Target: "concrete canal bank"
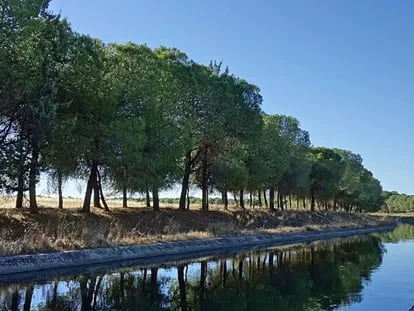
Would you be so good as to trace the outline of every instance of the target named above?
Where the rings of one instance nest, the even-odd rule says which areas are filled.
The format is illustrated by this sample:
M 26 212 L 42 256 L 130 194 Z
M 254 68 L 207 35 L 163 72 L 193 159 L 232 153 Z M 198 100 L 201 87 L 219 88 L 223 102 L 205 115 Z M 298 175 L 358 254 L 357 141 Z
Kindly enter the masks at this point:
M 137 264 L 144 263 L 149 264 L 153 262 L 160 263 L 173 260 L 178 260 L 182 257 L 193 258 L 219 252 L 234 252 L 240 250 L 253 249 L 309 242 L 320 240 L 339 238 L 392 230 L 396 225 L 385 225 L 360 228 L 352 228 L 323 231 L 311 231 L 295 233 L 277 234 L 267 234 L 219 238 L 199 240 L 192 240 L 131 246 L 113 247 L 50 253 L 34 254 L 0 257 L 0 280 L 12 275 L 44 271 L 49 273 L 53 270 L 71 269 L 93 265 L 114 264 L 125 261 L 133 261 Z

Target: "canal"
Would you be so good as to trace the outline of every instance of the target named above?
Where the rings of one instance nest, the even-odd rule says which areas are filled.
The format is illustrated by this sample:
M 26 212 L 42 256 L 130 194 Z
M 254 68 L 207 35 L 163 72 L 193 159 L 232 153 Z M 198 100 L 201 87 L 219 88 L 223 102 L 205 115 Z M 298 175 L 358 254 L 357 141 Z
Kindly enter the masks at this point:
M 414 226 L 402 225 L 390 232 L 374 234 L 286 247 L 268 248 L 263 250 L 200 258 L 189 261 L 181 261 L 155 266 L 136 266 L 95 271 L 76 275 L 66 275 L 34 282 L 12 283 L 0 285 L 0 310 L 353 310 L 409 310 L 414 304 Z

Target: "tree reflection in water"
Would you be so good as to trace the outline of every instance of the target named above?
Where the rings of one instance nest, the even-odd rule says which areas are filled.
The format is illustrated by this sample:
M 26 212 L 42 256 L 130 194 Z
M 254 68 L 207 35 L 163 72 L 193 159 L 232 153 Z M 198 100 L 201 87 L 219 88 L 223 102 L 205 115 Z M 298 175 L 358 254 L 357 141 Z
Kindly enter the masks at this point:
M 336 241 L 315 243 L 304 247 L 282 250 L 275 249 L 256 253 L 252 252 L 234 257 L 186 264 L 180 264 L 175 267 L 161 268 L 155 267 L 135 269 L 127 269 L 102 275 L 84 275 L 38 284 L 12 286 L 0 288 L 0 310 L 79 310 L 83 311 L 102 310 L 319 310 L 332 310 L 339 306 L 360 302 L 364 283 L 370 280 L 371 272 L 382 263 L 383 247 L 379 237 L 370 236 Z

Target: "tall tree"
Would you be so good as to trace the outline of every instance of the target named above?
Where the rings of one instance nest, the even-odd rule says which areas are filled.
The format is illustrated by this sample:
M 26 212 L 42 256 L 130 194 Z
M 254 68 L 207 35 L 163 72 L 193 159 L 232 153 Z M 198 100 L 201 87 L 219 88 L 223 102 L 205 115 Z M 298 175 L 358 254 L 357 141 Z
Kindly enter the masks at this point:
M 334 151 L 334 150 L 322 147 L 311 148 L 310 155 L 312 162 L 312 169 L 310 177 L 311 183 L 310 189 L 311 205 L 311 210 L 314 211 L 315 207 L 315 202 L 316 196 L 326 201 L 327 200 L 332 199 L 338 190 L 339 183 L 345 169 L 345 163 L 340 155 Z
M 33 1 L 30 5 L 26 6 L 19 2 L 6 1 L 2 15 L 1 20 L 6 20 L 6 25 L 11 26 L 4 34 L 6 47 L 10 52 L 1 55 L 6 64 L 12 65 L 0 78 L 6 82 L 2 91 L 1 107 L 3 120 L 8 119 L 11 125 L 16 125 L 19 138 L 26 140 L 30 151 L 28 155 L 29 163 L 28 185 L 29 191 L 30 208 L 33 213 L 37 213 L 38 208 L 36 198 L 36 187 L 39 171 L 39 162 L 42 151 L 46 146 L 56 124 L 56 113 L 64 103 L 59 101 L 59 96 L 68 72 L 71 54 L 71 41 L 72 33 L 68 24 L 57 16 L 47 12 L 48 1 Z M 6 125 L 5 130 L 12 128 Z
M 102 187 L 102 180 L 99 168 L 108 164 L 108 153 L 112 152 L 108 149 L 109 138 L 111 131 L 111 121 L 116 120 L 117 106 L 115 95 L 112 91 L 112 82 L 108 78 L 108 61 L 104 46 L 100 41 L 84 36 L 77 36 L 76 40 L 74 43 L 75 48 L 74 65 L 72 70 L 71 99 L 71 103 L 66 113 L 73 116 L 76 120 L 73 130 L 73 134 L 76 138 L 76 143 L 78 170 L 78 176 L 88 176 L 88 180 L 82 210 L 85 212 L 90 212 L 90 203 L 93 191 L 94 195 L 94 207 L 101 207 L 100 201 L 104 202 L 104 207 L 107 209 L 103 196 Z

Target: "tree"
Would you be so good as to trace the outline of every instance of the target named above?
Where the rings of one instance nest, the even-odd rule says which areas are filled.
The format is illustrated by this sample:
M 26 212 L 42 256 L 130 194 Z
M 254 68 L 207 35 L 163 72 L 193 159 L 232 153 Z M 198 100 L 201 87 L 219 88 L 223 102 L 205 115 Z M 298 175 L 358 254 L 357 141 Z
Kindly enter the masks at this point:
M 111 122 L 116 121 L 117 111 L 117 104 L 115 95 L 112 91 L 112 81 L 108 79 L 108 62 L 104 46 L 101 42 L 90 38 L 86 36 L 77 36 L 74 44 L 75 48 L 74 65 L 72 69 L 71 100 L 70 107 L 64 112 L 74 117 L 75 121 L 73 129 L 73 134 L 76 138 L 77 161 L 78 165 L 77 173 L 81 176 L 89 175 L 82 210 L 85 212 L 90 212 L 90 204 L 92 193 L 94 193 L 94 207 L 101 207 L 101 199 L 105 209 L 109 209 L 103 197 L 101 174 L 99 168 L 108 163 L 108 155 L 112 151 L 108 148 L 109 138 L 111 131 Z
M 284 195 L 291 195 L 295 192 L 299 192 L 308 187 L 309 183 L 310 168 L 311 168 L 310 164 L 306 157 L 310 147 L 310 141 L 308 132 L 301 129 L 299 121 L 295 118 L 288 116 L 282 116 L 279 116 L 281 143 L 288 159 L 288 164 L 277 186 L 278 190 L 278 199 L 280 208 L 284 209 Z
M 229 103 L 222 96 L 225 85 L 218 72 L 209 68 L 192 63 L 189 72 L 191 78 L 189 86 L 189 91 L 185 98 L 182 100 L 185 119 L 182 120 L 184 132 L 187 136 L 185 140 L 187 144 L 185 150 L 183 160 L 184 174 L 182 182 L 182 187 L 180 203 L 180 208 L 185 210 L 186 204 L 186 195 L 188 191 L 190 178 L 191 173 L 196 173 L 196 180 L 202 190 L 202 210 L 208 210 L 208 199 L 209 187 L 211 187 L 211 179 L 210 168 L 212 163 L 211 160 L 217 153 L 218 144 L 221 138 L 226 136 L 223 122 L 225 118 L 225 106 Z
M 257 87 L 235 77 L 229 74 L 227 69 L 221 73 L 221 64 L 212 63 L 209 68 L 197 65 L 192 66 L 190 72 L 194 78 L 193 92 L 190 92 L 189 100 L 184 101 L 184 109 L 186 118 L 184 122 L 185 133 L 188 133 L 187 146 L 184 158 L 184 173 L 180 203 L 180 208 L 185 208 L 185 195 L 188 190 L 189 177 L 191 173 L 195 173 L 195 180 L 202 190 L 202 210 L 208 210 L 208 195 L 214 184 L 214 178 L 212 170 L 215 159 L 228 149 L 227 144 L 239 140 L 247 139 L 253 131 L 261 126 L 260 113 L 261 98 L 260 91 Z
M 360 194 L 358 198 L 358 203 L 356 207 L 359 211 L 365 211 L 369 212 L 376 211 L 381 208 L 384 203 L 382 196 L 382 187 L 379 181 L 373 177 L 372 173 L 366 169 L 364 169 L 360 180 L 360 186 L 361 188 L 359 192 Z M 353 209 L 350 207 L 349 212 Z
M 68 65 L 71 52 L 70 40 L 72 33 L 68 24 L 57 16 L 47 12 L 48 1 L 35 1 L 29 6 L 25 6 L 18 2 L 12 2 L 6 1 L 2 15 L 1 20 L 6 21 L 6 28 L 4 46 L 9 52 L 3 53 L 0 57 L 11 67 L 7 69 L 0 79 L 5 82 L 1 93 L 2 120 L 6 120 L 6 125 L 2 126 L 3 135 L 13 128 L 18 133 L 15 137 L 26 140 L 29 151 L 28 155 L 29 165 L 28 183 L 31 212 L 36 213 L 38 209 L 36 199 L 36 185 L 39 172 L 39 161 L 42 151 L 46 146 L 50 136 L 56 124 L 56 113 L 63 103 L 59 101 L 59 94 L 63 85 L 64 78 L 68 73 Z
M 248 168 L 246 165 L 248 151 L 245 145 L 236 143 L 232 145 L 228 144 L 228 149 L 221 154 L 213 161 L 211 170 L 212 172 L 214 187 L 222 193 L 223 201 L 226 209 L 228 205 L 227 191 L 235 193 L 239 192 L 240 198 L 239 204 L 242 209 L 244 208 L 243 191 L 245 189 L 248 182 L 249 175 Z
M 16 207 L 23 207 L 23 193 L 28 190 L 31 212 L 37 213 L 36 186 L 42 169 L 56 180 L 59 198 L 58 208 L 63 208 L 62 183 L 70 176 L 88 179 L 82 210 L 90 213 L 92 194 L 94 207 L 109 209 L 103 193 L 103 183 L 122 193 L 124 207 L 128 206 L 127 193 L 146 192 L 148 207 L 152 191 L 154 211 L 159 209 L 158 192 L 181 181 L 180 209 L 189 208 L 189 184 L 198 185 L 202 192 L 202 210 L 207 211 L 209 207 L 209 195 L 214 190 L 221 191 L 225 208 L 228 204 L 227 192 L 231 191 L 244 209 L 244 195 L 249 192 L 251 206 L 256 193 L 260 206 L 263 198 L 270 209 L 285 208 L 294 196 L 306 206 L 306 198 L 310 198 L 312 211 L 315 206 L 352 211 L 370 211 L 379 208 L 388 197 L 400 208 L 406 209 L 409 204 L 406 197 L 383 196 L 380 182 L 364 166 L 360 156 L 349 151 L 319 147 L 310 149 L 309 134 L 301 128 L 298 120 L 289 116 L 264 114 L 261 110 L 262 97 L 258 87 L 232 74 L 219 63 L 213 62 L 206 66 L 192 61 L 179 49 L 163 47 L 155 49 L 133 43 L 105 45 L 97 39 L 74 33 L 65 19 L 48 12 L 48 0 L 21 1 L 0 0 L 0 192 L 17 192 Z
M 261 138 L 258 142 L 258 150 L 257 154 L 259 158 L 255 161 L 260 161 L 262 164 L 261 168 L 264 170 L 260 174 L 262 179 L 260 183 L 265 188 L 269 189 L 269 207 L 271 210 L 275 210 L 274 203 L 274 198 L 276 185 L 278 185 L 289 166 L 289 151 L 291 144 L 287 135 L 288 133 L 285 129 L 284 122 L 285 124 L 287 119 L 285 116 L 273 115 L 266 115 L 263 117 L 264 121 L 264 127 Z
M 132 167 L 139 178 L 130 178 L 130 189 L 137 191 L 146 191 L 150 189 L 153 194 L 153 206 L 155 210 L 159 209 L 158 190 L 167 186 L 175 180 L 177 163 L 181 152 L 180 130 L 177 124 L 178 113 L 173 74 L 169 60 L 169 52 L 167 48 L 153 51 L 147 47 L 129 43 L 125 45 L 113 45 L 109 47 L 113 73 L 112 78 L 118 82 L 119 123 L 123 123 L 126 118 L 138 125 L 130 128 L 123 126 L 123 136 L 129 135 L 129 146 L 134 150 L 127 153 L 127 158 L 120 162 L 124 169 L 114 175 L 123 174 Z M 126 161 L 130 167 L 127 169 Z M 121 128 L 118 123 L 117 128 Z
M 345 169 L 345 163 L 340 155 L 334 151 L 334 150 L 322 147 L 317 147 L 311 149 L 309 154 L 312 162 L 312 170 L 310 176 L 311 183 L 310 187 L 311 205 L 311 210 L 314 211 L 315 207 L 315 201 L 316 197 L 325 200 L 326 206 L 327 208 L 327 200 L 332 199 L 337 192 L 338 186 L 343 173 Z

